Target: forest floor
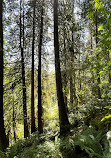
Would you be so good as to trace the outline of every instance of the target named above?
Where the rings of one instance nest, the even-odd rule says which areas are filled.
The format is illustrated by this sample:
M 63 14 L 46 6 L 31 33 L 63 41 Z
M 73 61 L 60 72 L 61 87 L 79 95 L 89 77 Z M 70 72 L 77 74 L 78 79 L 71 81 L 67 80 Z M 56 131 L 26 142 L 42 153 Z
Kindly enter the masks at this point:
M 61 137 L 60 138 L 59 133 L 50 131 L 48 131 L 45 133 L 40 135 L 36 132 L 34 133 L 29 137 L 25 139 L 22 139 L 15 143 L 12 147 L 8 148 L 7 149 L 5 153 L 0 152 L 0 158 L 111 158 L 111 155 L 109 147 L 109 143 L 107 140 L 106 134 L 103 129 L 103 131 L 96 131 L 94 128 L 90 127 L 86 127 L 84 126 L 82 130 L 79 128 L 72 129 L 70 133 L 66 136 L 65 137 Z

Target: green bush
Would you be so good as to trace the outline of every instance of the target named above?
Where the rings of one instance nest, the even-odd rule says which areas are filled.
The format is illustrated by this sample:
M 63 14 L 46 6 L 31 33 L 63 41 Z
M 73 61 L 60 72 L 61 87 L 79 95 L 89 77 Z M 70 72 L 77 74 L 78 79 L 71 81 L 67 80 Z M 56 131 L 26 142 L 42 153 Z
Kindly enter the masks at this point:
M 73 128 L 72 131 L 73 134 L 70 135 L 70 134 L 64 137 L 59 138 L 57 135 L 55 138 L 56 139 L 52 141 L 50 138 L 51 138 L 52 134 L 45 134 L 39 135 L 36 133 L 30 136 L 29 138 L 25 139 L 19 141 L 10 148 L 7 149 L 6 155 L 3 154 L 5 153 L 0 152 L 0 158 L 75 158 L 73 157 L 80 158 L 110 158 L 111 156 L 108 140 L 107 136 L 104 130 L 101 130 L 97 131 L 92 127 L 87 127 L 83 126 L 82 128 L 75 132 Z
M 5 153 L 3 153 L 0 149 L 0 158 L 5 158 Z
M 85 128 L 87 129 L 85 130 L 80 134 L 77 135 L 74 139 L 75 145 L 78 145 L 88 153 L 90 158 L 105 158 L 106 152 L 109 156 L 110 155 L 109 151 L 109 147 L 108 142 L 106 138 L 106 134 L 104 134 L 104 131 L 97 131 L 93 128 L 91 127 L 87 127 L 89 128 Z

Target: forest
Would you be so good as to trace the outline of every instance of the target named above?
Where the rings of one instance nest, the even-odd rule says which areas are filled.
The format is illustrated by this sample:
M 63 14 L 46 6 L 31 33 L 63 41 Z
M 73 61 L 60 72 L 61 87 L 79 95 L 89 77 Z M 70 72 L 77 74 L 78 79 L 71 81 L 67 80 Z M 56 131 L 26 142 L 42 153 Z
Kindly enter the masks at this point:
M 111 158 L 111 0 L 0 0 L 0 158 Z

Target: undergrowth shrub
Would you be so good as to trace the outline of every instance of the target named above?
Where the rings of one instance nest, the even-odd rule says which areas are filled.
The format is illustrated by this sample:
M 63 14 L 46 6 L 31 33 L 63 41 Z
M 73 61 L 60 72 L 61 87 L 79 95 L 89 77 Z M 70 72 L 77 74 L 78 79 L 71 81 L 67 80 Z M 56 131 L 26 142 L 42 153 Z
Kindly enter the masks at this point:
M 90 158 L 110 158 L 111 156 L 111 154 L 109 152 L 109 147 L 108 142 L 106 137 L 106 133 L 103 132 L 105 131 L 96 131 L 94 128 L 90 127 L 88 128 L 80 134 L 79 134 L 75 137 L 74 138 L 75 145 L 81 146 L 80 147 L 83 151 L 83 149 L 88 153 Z
M 1 150 L 0 152 L 0 158 L 5 158 L 5 152 L 4 154 Z
M 104 130 L 101 130 L 97 131 L 92 127 L 85 127 L 85 125 L 82 129 L 75 132 L 73 130 L 73 136 L 72 134 L 64 137 L 60 137 L 60 139 L 58 135 L 55 136 L 55 140 L 52 140 L 50 139 L 52 135 L 51 133 L 50 135 L 46 134 L 38 135 L 38 133 L 32 134 L 29 138 L 18 141 L 15 145 L 10 148 L 7 149 L 6 155 L 3 154 L 5 153 L 0 152 L 0 158 L 75 158 L 111 158 L 111 154 L 109 148 L 110 138 L 108 137 L 109 140 L 107 140 L 107 136 Z
M 36 141 L 36 144 L 39 140 L 38 137 L 38 133 L 35 133 L 30 136 L 30 137 L 22 139 L 23 140 L 20 140 L 16 143 L 10 148 L 7 148 L 6 154 L 8 158 L 14 158 L 14 156 L 18 157 L 18 155 L 28 148 L 32 146 L 34 142 L 35 143 Z
M 70 138 L 72 137 L 67 136 L 66 138 L 62 138 L 60 141 L 60 145 L 59 143 L 61 154 L 62 152 L 63 157 L 72 158 L 74 155 L 75 148 L 74 144 L 74 140 L 72 139 Z

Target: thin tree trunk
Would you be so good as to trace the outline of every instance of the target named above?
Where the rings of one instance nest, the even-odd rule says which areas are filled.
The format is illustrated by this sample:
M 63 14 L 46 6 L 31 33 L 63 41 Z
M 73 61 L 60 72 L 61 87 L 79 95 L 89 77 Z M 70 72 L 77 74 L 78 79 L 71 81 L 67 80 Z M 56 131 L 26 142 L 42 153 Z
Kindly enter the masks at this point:
M 39 57 L 38 70 L 38 131 L 39 133 L 43 133 L 43 125 L 42 110 L 42 99 L 41 101 L 42 97 L 41 80 L 41 57 L 42 49 L 43 35 L 43 19 L 44 5 L 44 0 L 42 2 L 41 17 L 40 32 L 40 36 L 38 50 L 39 54 L 37 55 L 39 55 L 38 59 Z
M 97 73 L 98 79 L 97 77 L 98 90 L 98 98 L 101 99 L 101 92 L 99 84 L 101 83 L 100 79 L 99 68 L 100 66 L 98 57 L 99 57 L 97 53 Z M 95 21 L 96 29 L 96 48 L 98 44 L 98 19 L 97 15 L 98 17 L 97 13 L 97 9 L 96 11 L 96 17 Z
M 74 51 L 75 46 L 74 33 L 74 31 L 72 27 L 72 42 L 73 46 L 72 59 L 74 65 L 73 68 L 74 66 L 73 71 L 74 77 L 72 78 L 74 78 L 73 82 L 74 88 L 73 87 L 74 95 L 74 101 L 76 106 L 77 106 L 77 102 L 76 89 L 76 84 L 75 86 L 76 82 L 76 78 L 75 67 L 75 62 L 74 58 L 75 50 Z M 74 20 L 74 11 L 75 5 L 75 1 L 73 1 L 72 6 L 73 22 Z M 74 27 L 75 24 L 73 24 L 73 27 Z
M 22 71 L 22 82 L 23 96 L 23 109 L 24 123 L 24 138 L 28 137 L 29 133 L 28 131 L 27 116 L 27 112 L 26 97 L 26 91 L 25 76 L 25 71 L 24 56 L 24 7 L 23 10 L 23 47 L 22 44 L 22 26 L 21 17 L 22 19 L 21 14 L 21 9 L 22 11 L 21 5 L 22 1 L 20 0 L 20 42 L 21 56 Z
M 76 96 L 76 88 L 75 88 L 75 76 L 77 75 L 75 74 L 75 70 L 73 70 L 73 73 L 71 72 L 71 74 L 70 74 L 70 104 L 71 104 L 71 106 L 73 108 L 73 104 L 75 108 L 77 106 L 77 96 Z M 71 65 L 71 71 L 73 69 Z M 74 74 L 74 75 L 73 74 Z
M 90 28 L 91 32 L 91 56 L 92 54 L 93 49 L 92 38 L 92 28 Z M 94 73 L 92 71 L 92 81 L 94 85 Z M 92 67 L 93 69 L 93 66 Z
M 68 77 L 67 74 L 67 66 L 66 62 L 67 58 L 66 56 L 67 56 L 65 51 L 65 68 L 64 81 L 65 81 L 64 86 L 64 92 L 65 90 L 64 94 L 64 98 L 67 111 L 68 112 L 67 99 L 67 82 L 68 84 L 67 77 Z
M 32 74 L 31 79 L 31 133 L 35 132 L 35 115 L 34 100 L 34 55 L 35 41 L 35 1 L 33 1 L 33 6 L 34 4 L 33 9 L 33 33 L 32 48 L 32 71 L 31 76 Z
M 70 62 L 71 60 L 70 66 L 71 64 L 70 71 L 70 102 L 71 108 L 73 108 L 74 96 L 74 88 L 73 77 L 73 73 L 74 67 L 73 69 L 74 59 L 74 43 L 73 30 L 72 32 L 72 47 L 70 53 L 71 53 L 70 57 L 71 55 L 71 59 Z M 74 75 L 74 77 L 75 77 L 75 76 Z
M 16 142 L 16 130 L 15 132 L 16 125 L 15 118 L 15 114 L 14 101 L 14 95 L 13 90 L 12 88 L 12 92 L 13 102 L 13 115 L 12 120 L 13 118 L 12 122 L 13 120 L 13 134 L 15 142 Z
M 15 110 L 13 105 L 13 130 L 14 140 L 16 143 L 16 134 L 15 130 L 16 126 L 15 121 Z
M 109 79 L 109 83 L 111 86 L 111 71 L 110 67 L 108 73 Z M 108 51 L 108 61 L 106 62 L 110 63 L 111 62 L 110 55 L 110 51 Z M 108 24 L 108 28 L 110 31 L 110 26 Z M 108 46 L 108 48 L 109 48 L 109 47 Z M 106 49 L 107 49 L 107 48 L 106 47 Z
M 109 71 L 109 84 L 111 84 L 111 70 L 109 69 L 108 73 Z M 108 62 L 110 62 L 110 51 L 108 51 Z
M 77 101 L 76 92 L 75 83 L 76 77 L 74 63 L 75 63 L 74 58 L 74 34 L 72 30 L 72 43 L 71 56 L 71 67 L 70 80 L 70 103 L 72 108 L 74 106 L 72 105 L 77 106 Z
M 72 73 L 70 75 L 70 103 L 72 109 L 73 107 L 73 86 Z
M 2 19 L 3 15 L 3 10 L 2 6 L 3 4 L 3 0 L 0 0 L 0 150 L 4 151 L 7 146 L 7 142 L 5 133 L 4 122 L 3 107 L 3 23 Z
M 67 114 L 65 105 L 63 95 L 62 86 L 61 75 L 60 64 L 59 51 L 59 47 L 58 32 L 58 0 L 54 0 L 54 40 L 55 56 L 55 65 L 56 81 L 57 94 L 58 102 L 59 114 L 60 130 L 60 134 L 63 135 L 69 131 L 70 129 L 70 125 L 69 123 Z
M 80 51 L 79 53 L 79 90 L 81 91 L 82 88 L 81 83 L 81 76 L 80 63 Z
M 75 59 L 74 55 L 75 51 L 75 44 L 74 33 L 74 29 L 75 25 L 76 24 L 72 23 L 73 24 L 72 27 L 71 35 L 72 33 L 71 37 L 72 35 L 72 39 L 71 48 L 72 46 L 71 51 L 71 69 L 70 84 L 70 102 L 72 106 L 73 108 L 73 106 L 76 107 L 77 105 L 76 89 L 75 84 L 76 77 L 75 68 L 75 62 L 74 57 Z M 72 7 L 71 5 L 72 9 L 71 7 L 72 13 L 72 22 L 73 22 L 75 21 L 74 16 L 75 2 L 76 1 L 72 1 Z
M 69 77 L 67 76 L 67 53 L 66 53 L 66 28 L 65 28 L 65 18 L 64 18 L 64 28 L 63 28 L 63 31 L 64 31 L 64 54 L 65 54 L 65 62 L 64 62 L 64 66 L 65 66 L 65 72 L 64 72 L 64 101 L 65 101 L 66 108 L 68 113 L 68 106 L 67 106 L 67 83 L 68 83 L 68 78 L 67 77 Z M 64 7 L 64 15 L 65 15 L 65 7 Z M 65 17 L 65 16 L 64 17 Z

